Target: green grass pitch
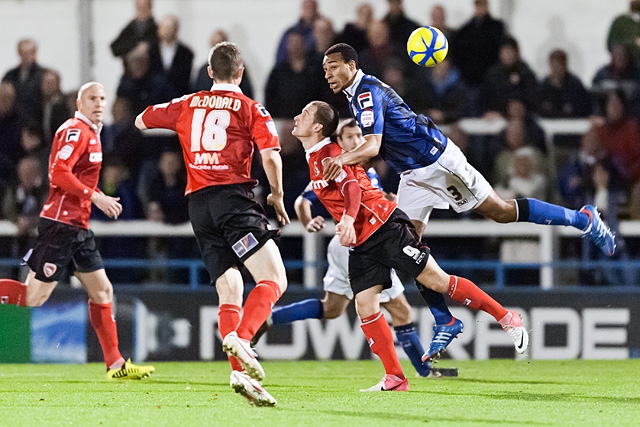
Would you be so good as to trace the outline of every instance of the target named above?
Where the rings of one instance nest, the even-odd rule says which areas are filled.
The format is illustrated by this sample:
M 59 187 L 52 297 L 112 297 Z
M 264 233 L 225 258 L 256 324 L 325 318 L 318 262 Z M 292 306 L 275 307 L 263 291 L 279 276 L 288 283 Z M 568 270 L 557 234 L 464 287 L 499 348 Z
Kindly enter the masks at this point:
M 267 375 L 264 386 L 279 402 L 275 408 L 254 408 L 229 387 L 229 367 L 227 362 L 156 363 L 156 373 L 150 378 L 139 381 L 107 381 L 102 364 L 72 365 L 0 365 L 0 425 L 20 427 L 75 426 L 178 426 L 182 427 L 215 426 L 245 427 L 330 426 L 350 427 L 363 426 L 640 426 L 640 359 L 619 361 L 524 361 L 502 360 L 480 361 L 441 361 L 438 366 L 459 368 L 460 376 L 456 378 L 428 379 L 414 378 L 415 372 L 408 363 L 403 362 L 406 373 L 410 375 L 411 392 L 360 393 L 359 389 L 374 385 L 384 374 L 378 361 L 337 361 L 263 362 Z

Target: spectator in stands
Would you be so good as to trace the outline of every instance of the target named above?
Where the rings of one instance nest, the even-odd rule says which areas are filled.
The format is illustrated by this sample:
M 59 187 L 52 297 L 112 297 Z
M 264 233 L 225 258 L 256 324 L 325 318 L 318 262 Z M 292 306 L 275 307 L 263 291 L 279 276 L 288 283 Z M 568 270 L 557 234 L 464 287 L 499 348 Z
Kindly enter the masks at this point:
M 20 147 L 21 139 L 21 122 L 16 107 L 16 103 L 15 90 L 12 84 L 5 82 L 0 82 L 0 181 L 0 189 L 8 184 L 13 179 L 15 172 L 15 166 L 21 151 Z
M 37 62 L 37 46 L 35 41 L 31 39 L 23 39 L 18 42 L 17 51 L 20 58 L 20 62 L 18 66 L 8 71 L 4 76 L 2 81 L 7 82 L 13 85 L 15 90 L 16 108 L 19 116 L 23 122 L 40 122 L 42 119 L 42 77 L 44 70 Z
M 104 158 L 108 158 L 115 154 L 120 158 L 127 168 L 130 174 L 130 178 L 133 183 L 137 185 L 141 167 L 144 162 L 149 156 L 149 151 L 142 142 L 144 138 L 142 134 L 134 125 L 135 115 L 132 109 L 131 101 L 125 98 L 116 98 L 111 106 L 112 121 L 109 125 L 105 125 L 101 133 L 101 140 Z
M 592 90 L 596 99 L 595 108 L 600 107 L 606 103 L 605 97 L 608 91 L 617 88 L 621 88 L 625 93 L 626 98 L 629 102 L 629 111 L 636 116 L 640 115 L 640 66 L 633 60 L 630 47 L 620 44 L 614 44 L 611 49 L 610 62 L 597 70 L 592 82 Z M 604 115 L 607 113 L 601 110 L 595 114 Z
M 420 26 L 418 23 L 408 18 L 404 12 L 402 0 L 387 0 L 388 6 L 388 12 L 382 19 L 389 29 L 389 42 L 392 47 L 392 50 L 398 54 L 400 59 L 404 61 L 405 65 L 405 76 L 411 76 L 418 75 L 425 72 L 421 67 L 416 67 L 407 54 L 401 54 L 406 52 L 406 43 L 411 33 Z
M 404 75 L 405 63 L 399 57 L 392 56 L 384 61 L 383 68 L 380 75 L 381 79 L 395 90 L 407 104 L 411 105 L 415 112 L 425 114 L 431 103 L 427 89 L 429 83 L 414 84 L 414 80 L 409 79 Z M 364 67 L 366 65 L 361 63 Z
M 389 29 L 389 40 L 392 45 L 399 49 L 406 50 L 406 46 L 407 40 L 413 31 L 421 25 L 408 18 L 404 12 L 403 4 L 403 0 L 387 0 L 388 6 L 387 14 L 384 16 L 383 20 Z
M 149 45 L 145 43 L 140 43 L 137 47 L 128 53 L 125 59 L 125 73 L 120 80 L 117 90 L 117 96 L 128 99 L 131 102 L 134 113 L 139 113 L 150 104 L 166 102 L 180 95 L 176 88 L 170 83 L 162 72 L 154 71 L 150 66 Z
M 155 71 L 162 71 L 162 65 L 159 50 L 158 26 L 153 16 L 153 0 L 135 0 L 135 18 L 127 24 L 110 46 L 113 55 L 122 58 L 124 67 L 126 72 L 127 67 L 126 60 L 127 55 L 135 49 L 140 43 L 144 42 L 148 46 L 150 61 L 150 68 Z
M 175 225 L 184 223 L 189 221 L 187 199 L 184 195 L 186 186 L 186 172 L 180 151 L 166 150 L 161 155 L 159 163 L 159 173 L 152 183 L 149 192 L 149 201 L 146 207 L 146 215 L 149 220 Z M 174 259 L 187 258 L 198 258 L 197 246 L 192 238 L 178 237 L 168 237 L 151 239 L 149 250 L 153 257 Z M 163 274 L 172 283 L 189 283 L 188 272 L 183 272 L 172 269 Z
M 369 47 L 369 43 L 367 34 L 370 24 L 374 21 L 373 8 L 367 3 L 361 3 L 356 10 L 356 20 L 353 22 L 348 22 L 341 33 L 336 36 L 336 43 L 349 43 L 356 51 L 360 55 L 363 50 Z
M 560 195 L 564 205 L 570 208 L 578 209 L 585 204 L 592 202 L 591 192 L 592 184 L 592 174 L 594 165 L 606 156 L 601 147 L 598 134 L 595 128 L 592 128 L 580 137 L 580 148 L 574 153 L 569 158 L 563 165 L 558 174 L 558 183 Z
M 31 122 L 23 125 L 21 133 L 21 149 L 19 157 L 21 158 L 29 156 L 35 157 L 39 159 L 43 170 L 47 170 L 48 160 L 49 162 L 50 147 L 44 143 L 40 123 Z
M 607 38 L 607 48 L 611 53 L 613 50 L 613 46 L 617 44 L 621 44 L 629 47 L 632 54 L 636 61 L 640 60 L 640 0 L 629 0 L 629 11 L 616 17 L 610 26 Z
M 45 174 L 45 169 L 38 158 L 33 156 L 28 156 L 20 159 L 17 165 L 17 180 L 8 187 L 2 200 L 2 217 L 15 223 L 18 229 L 11 250 L 11 257 L 21 257 L 34 244 L 39 214 L 48 195 L 49 189 Z
M 392 44 L 390 38 L 390 29 L 384 20 L 375 20 L 369 27 L 367 34 L 369 43 L 369 47 L 363 50 L 359 57 L 359 63 L 361 68 L 365 73 L 377 76 L 382 76 L 384 70 L 391 59 L 401 60 L 403 76 L 406 70 L 404 58 L 400 58 L 400 55 L 406 57 L 406 50 L 398 51 Z
M 450 44 L 456 48 L 450 50 L 450 55 L 456 67 L 460 70 L 462 79 L 468 86 L 470 107 L 472 116 L 481 116 L 479 101 L 480 88 L 488 69 L 498 63 L 500 47 L 506 34 L 503 22 L 490 16 L 488 0 L 474 0 L 475 7 L 473 17 L 462 26 L 450 39 Z
M 122 206 L 122 211 L 117 220 L 137 220 L 143 218 L 143 211 L 127 168 L 121 159 L 113 155 L 103 160 L 99 188 L 104 194 L 118 199 Z M 100 253 L 105 258 L 143 258 L 146 254 L 144 238 L 120 236 L 116 237 L 102 237 L 98 239 Z M 138 282 L 141 278 L 141 273 L 132 274 L 130 269 L 118 269 L 112 268 L 109 272 L 110 279 L 117 283 L 127 283 Z M 91 219 L 102 221 L 113 221 L 101 211 L 94 209 L 91 214 Z
M 315 44 L 315 48 L 316 56 L 323 57 L 326 50 L 335 43 L 336 34 L 334 28 L 332 21 L 330 19 L 321 16 L 314 21 L 313 26 L 313 36 Z
M 178 39 L 179 25 L 179 19 L 174 15 L 167 15 L 159 21 L 158 30 L 160 56 L 164 73 L 167 79 L 181 95 L 189 93 L 194 54 L 192 50 Z
M 159 163 L 159 168 L 160 174 L 154 179 L 149 190 L 150 198 L 147 208 L 147 218 L 154 220 L 164 222 L 171 224 L 180 224 L 188 221 L 187 200 L 184 195 L 186 184 L 186 173 L 180 151 L 167 151 L 162 152 Z
M 292 119 L 311 101 L 321 98 L 322 86 L 324 86 L 322 69 L 319 63 L 313 61 L 305 46 L 305 35 L 297 32 L 289 32 L 286 37 L 287 43 L 287 61 L 275 65 L 269 76 L 265 90 L 265 106 L 274 118 L 281 118 Z
M 313 25 L 316 19 L 321 17 L 318 7 L 318 0 L 302 0 L 301 7 L 301 14 L 297 23 L 287 29 L 284 33 L 279 42 L 276 54 L 276 66 L 287 62 L 289 53 L 288 40 L 288 34 L 295 33 L 303 36 L 303 46 L 306 53 L 311 54 L 316 51 L 315 42 L 313 34 Z
M 521 58 L 517 41 L 513 38 L 509 37 L 502 42 L 499 52 L 499 62 L 487 70 L 483 82 L 480 103 L 484 116 L 488 118 L 505 117 L 508 99 L 517 98 L 523 100 L 534 112 L 538 104 L 538 87 L 536 77 L 528 65 Z
M 505 128 L 497 138 L 502 144 L 502 147 L 496 146 L 496 149 L 492 151 L 495 157 L 494 175 L 493 184 L 504 188 L 508 188 L 514 161 L 515 154 L 518 149 L 525 147 L 531 148 L 537 158 L 535 162 L 538 165 L 544 165 L 544 154 L 537 148 L 533 146 L 527 138 L 526 127 L 524 121 L 515 119 L 508 121 Z M 546 196 L 540 199 L 546 199 Z
M 525 135 L 530 144 L 546 154 L 547 150 L 546 137 L 544 131 L 537 122 L 536 117 L 525 100 L 516 97 L 508 99 L 506 117 L 508 121 L 515 120 L 520 121 L 524 123 Z
M 579 78 L 574 74 L 569 71 L 568 66 L 567 53 L 561 49 L 555 49 L 549 55 L 549 73 L 543 80 L 541 85 L 540 106 L 539 112 L 540 116 L 550 118 L 574 118 L 587 117 L 591 112 L 591 102 L 589 94 Z
M 439 125 L 448 124 L 452 123 L 465 116 L 468 110 L 468 100 L 466 84 L 462 80 L 459 72 L 450 59 L 446 59 L 432 68 L 430 78 L 425 87 L 426 91 L 425 99 L 427 106 L 426 114 Z M 407 103 L 413 107 L 413 105 L 407 99 Z
M 623 89 L 615 89 L 608 92 L 606 96 L 605 114 L 604 121 L 600 122 L 597 128 L 598 136 L 603 148 L 611 160 L 613 166 L 630 188 L 629 207 L 629 212 L 631 219 L 640 219 L 640 125 L 637 119 L 630 116 L 626 97 Z
M 42 80 L 43 110 L 42 129 L 43 139 L 47 144 L 52 140 L 57 129 L 68 119 L 72 117 L 72 112 L 69 110 L 67 101 L 60 87 L 61 82 L 59 73 L 50 69 L 46 69 L 43 73 Z
M 444 7 L 440 4 L 436 4 L 431 8 L 430 15 L 430 25 L 439 29 L 447 38 L 450 41 L 453 34 L 454 34 L 454 30 L 448 26 L 446 16 L 446 11 Z
M 212 81 L 208 74 L 207 68 L 209 64 L 205 62 L 198 71 L 192 86 L 192 92 L 197 92 L 203 90 L 210 90 L 212 85 Z M 244 69 L 243 78 L 239 86 L 243 93 L 253 99 L 253 86 L 247 70 L 246 64 L 244 64 Z M 229 41 L 228 35 L 224 30 L 218 29 L 213 32 L 210 38 L 210 49 L 220 42 Z
M 547 179 L 541 168 L 540 152 L 531 146 L 523 146 L 510 153 L 505 186 L 496 186 L 495 190 L 502 198 L 532 198 L 547 199 Z M 540 246 L 539 242 L 524 238 L 502 238 L 500 245 L 501 261 L 507 263 L 532 263 L 539 262 Z M 506 270 L 505 275 L 505 281 L 511 285 L 538 285 L 539 273 L 538 269 L 519 269 L 515 270 Z

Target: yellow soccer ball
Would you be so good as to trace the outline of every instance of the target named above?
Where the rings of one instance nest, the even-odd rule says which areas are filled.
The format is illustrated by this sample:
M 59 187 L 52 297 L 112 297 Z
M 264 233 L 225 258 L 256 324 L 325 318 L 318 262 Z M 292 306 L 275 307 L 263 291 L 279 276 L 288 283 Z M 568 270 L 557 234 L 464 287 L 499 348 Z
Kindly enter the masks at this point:
M 412 32 L 407 41 L 407 52 L 412 61 L 418 65 L 426 67 L 432 67 L 444 60 L 448 52 L 448 41 L 444 34 L 437 28 L 428 26 L 418 28 Z

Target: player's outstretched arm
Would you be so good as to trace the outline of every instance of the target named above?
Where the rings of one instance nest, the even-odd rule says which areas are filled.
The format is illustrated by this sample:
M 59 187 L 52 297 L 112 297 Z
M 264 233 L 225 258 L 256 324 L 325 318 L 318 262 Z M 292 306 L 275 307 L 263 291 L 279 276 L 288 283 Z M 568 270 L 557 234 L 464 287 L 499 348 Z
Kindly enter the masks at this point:
M 267 197 L 267 203 L 275 208 L 278 221 L 285 225 L 291 223 L 284 207 L 283 195 L 282 172 L 282 161 L 278 150 L 272 149 L 266 149 L 261 151 L 262 163 L 270 185 L 271 193 Z
M 374 157 L 378 155 L 381 145 L 382 135 L 367 135 L 364 142 L 353 150 L 348 152 L 345 152 L 337 156 L 323 160 L 324 169 L 323 176 L 326 181 L 330 181 L 336 179 L 340 173 L 343 165 L 352 165 L 365 163 Z
M 108 196 L 99 191 L 94 191 L 91 197 L 91 202 L 95 205 L 110 218 L 117 219 L 122 212 L 122 206 L 119 202 L 119 198 L 116 198 Z
M 320 231 L 324 226 L 324 218 L 321 216 L 312 217 L 311 207 L 311 203 L 306 198 L 301 195 L 296 200 L 294 204 L 294 208 L 297 216 L 307 231 L 311 233 Z

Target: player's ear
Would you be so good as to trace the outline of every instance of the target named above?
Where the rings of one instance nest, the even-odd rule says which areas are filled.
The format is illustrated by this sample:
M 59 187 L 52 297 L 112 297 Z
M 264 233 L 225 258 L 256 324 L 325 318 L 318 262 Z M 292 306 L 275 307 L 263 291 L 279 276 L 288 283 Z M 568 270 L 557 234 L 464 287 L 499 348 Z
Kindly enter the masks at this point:
M 207 66 L 207 71 L 210 78 L 213 79 L 213 75 L 212 70 L 210 66 Z

